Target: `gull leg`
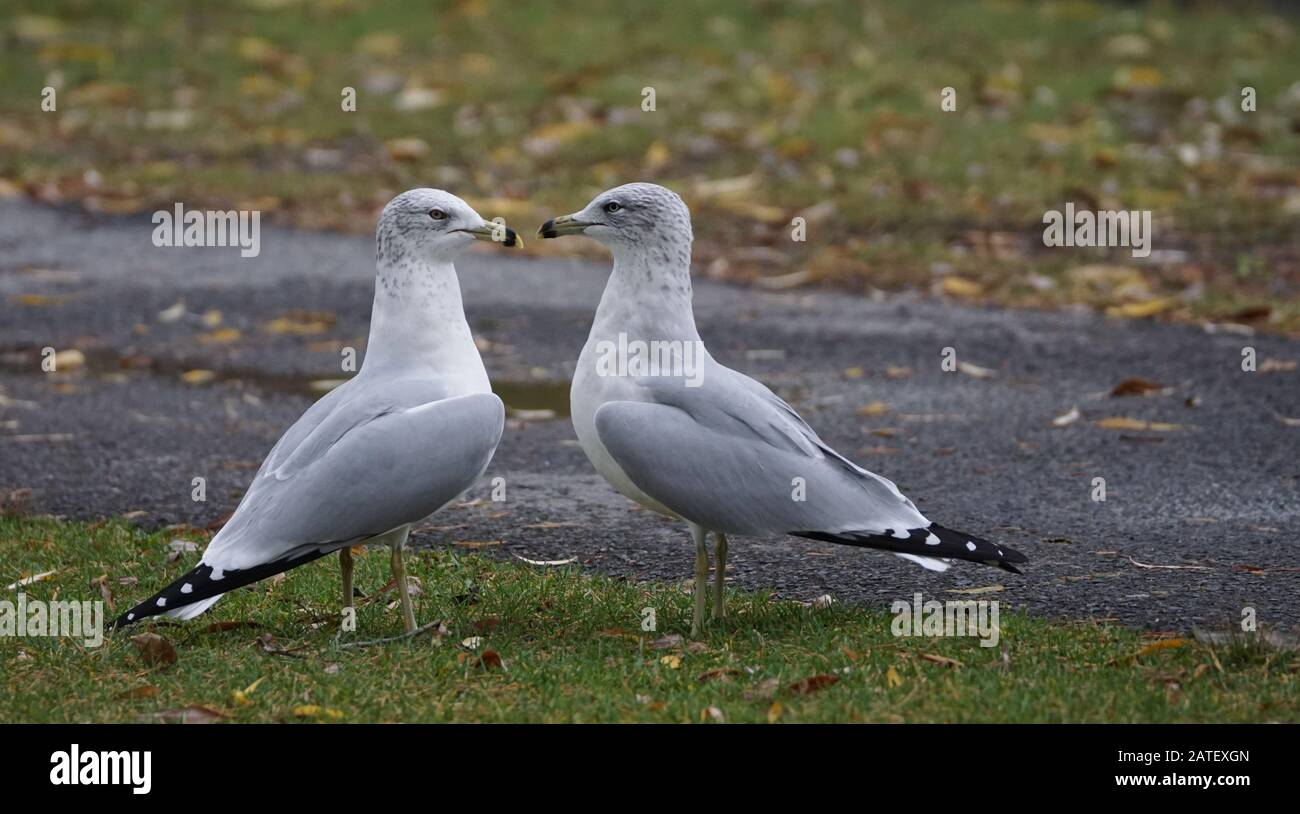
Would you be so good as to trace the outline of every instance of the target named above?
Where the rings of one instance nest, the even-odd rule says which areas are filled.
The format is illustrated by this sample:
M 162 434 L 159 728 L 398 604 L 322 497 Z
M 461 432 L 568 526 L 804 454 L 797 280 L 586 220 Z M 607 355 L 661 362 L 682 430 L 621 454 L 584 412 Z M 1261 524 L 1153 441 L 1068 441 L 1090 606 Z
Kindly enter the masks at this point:
M 707 531 L 698 525 L 691 524 L 691 531 L 696 544 L 696 557 L 694 597 L 695 601 L 691 635 L 694 638 L 699 636 L 703 627 L 708 591 L 709 562 L 706 542 L 707 536 Z
M 350 546 L 339 550 L 342 581 L 343 603 L 344 608 L 352 607 L 354 602 L 353 578 L 354 566 L 354 561 Z
M 404 564 L 403 549 L 409 533 L 409 527 L 402 530 L 390 544 L 392 552 L 391 557 L 391 569 L 399 594 L 406 633 L 414 631 L 417 627 Z
M 715 550 L 717 560 L 715 574 L 715 590 L 713 616 L 719 621 L 725 618 L 724 588 L 726 575 L 726 562 L 728 550 L 728 542 L 725 534 L 715 531 L 716 543 Z

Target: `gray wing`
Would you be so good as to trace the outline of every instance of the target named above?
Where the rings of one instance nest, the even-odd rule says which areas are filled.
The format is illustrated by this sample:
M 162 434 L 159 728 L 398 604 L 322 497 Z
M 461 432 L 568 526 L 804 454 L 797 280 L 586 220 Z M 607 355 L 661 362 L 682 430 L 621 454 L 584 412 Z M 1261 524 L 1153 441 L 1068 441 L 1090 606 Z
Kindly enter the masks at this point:
M 399 380 L 340 393 L 326 404 L 323 398 L 287 432 L 265 461 L 233 516 L 209 545 L 202 562 L 222 571 L 244 569 L 306 551 L 340 547 L 423 519 L 472 486 L 486 468 L 502 435 L 505 410 L 499 398 L 490 392 L 443 399 L 436 384 L 417 380 Z
M 702 386 L 692 388 L 676 377 L 647 377 L 637 380 L 646 401 L 617 401 L 604 404 L 595 413 L 596 432 L 602 445 L 635 486 L 680 516 L 706 528 L 736 534 L 902 530 L 930 526 L 929 522 L 888 480 L 862 469 L 828 447 L 791 407 L 758 382 L 713 362 L 707 369 Z

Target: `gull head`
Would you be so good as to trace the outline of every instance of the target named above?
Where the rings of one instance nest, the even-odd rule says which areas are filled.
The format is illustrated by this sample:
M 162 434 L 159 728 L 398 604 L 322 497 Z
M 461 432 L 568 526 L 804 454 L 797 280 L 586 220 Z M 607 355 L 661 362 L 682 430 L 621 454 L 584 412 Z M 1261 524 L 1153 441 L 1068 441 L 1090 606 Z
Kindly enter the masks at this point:
M 585 234 L 615 250 L 629 248 L 655 250 L 685 246 L 687 263 L 692 235 L 689 209 L 679 195 L 664 187 L 649 183 L 631 183 L 608 190 L 598 195 L 583 210 L 546 221 L 537 232 L 540 237 L 553 238 L 573 234 Z
M 428 262 L 450 261 L 476 240 L 495 241 L 507 247 L 523 245 L 515 231 L 501 223 L 487 221 L 462 199 L 441 189 L 417 188 L 405 192 L 392 199 L 384 208 L 379 219 L 376 238 L 378 258 L 394 262 L 406 259 L 416 259 Z

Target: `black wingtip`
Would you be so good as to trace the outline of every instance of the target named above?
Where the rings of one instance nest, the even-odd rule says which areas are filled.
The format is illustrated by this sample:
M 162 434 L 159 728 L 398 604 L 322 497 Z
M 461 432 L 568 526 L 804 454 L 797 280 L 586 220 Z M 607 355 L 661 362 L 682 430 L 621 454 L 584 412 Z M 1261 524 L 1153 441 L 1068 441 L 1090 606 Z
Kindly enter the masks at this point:
M 883 533 L 870 531 L 816 532 L 801 531 L 789 532 L 796 536 L 847 545 L 872 548 L 899 553 L 943 559 L 957 559 L 995 566 L 1012 573 L 1023 574 L 1014 564 L 1027 563 L 1028 559 L 1024 554 L 1006 546 L 932 523 L 929 527 L 906 529 L 906 537 L 896 537 L 893 529 L 886 529 Z

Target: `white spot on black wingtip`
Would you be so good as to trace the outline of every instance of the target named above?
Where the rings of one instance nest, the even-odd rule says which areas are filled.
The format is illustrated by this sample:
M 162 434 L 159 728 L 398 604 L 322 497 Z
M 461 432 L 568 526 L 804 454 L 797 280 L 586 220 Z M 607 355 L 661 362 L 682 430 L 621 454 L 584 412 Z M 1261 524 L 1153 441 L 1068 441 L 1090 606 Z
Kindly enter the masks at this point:
M 191 593 L 193 589 L 191 583 L 186 583 L 182 585 L 180 590 L 182 594 L 187 594 Z
M 166 603 L 166 597 L 158 597 L 156 604 L 158 607 L 165 607 Z
M 135 619 L 135 615 L 133 612 L 127 614 L 127 619 L 128 621 L 132 621 Z
M 974 552 L 977 548 L 976 544 L 972 541 L 967 541 L 966 546 L 968 550 Z
M 934 533 L 929 533 L 925 541 L 927 545 L 936 546 L 940 544 L 940 539 Z

